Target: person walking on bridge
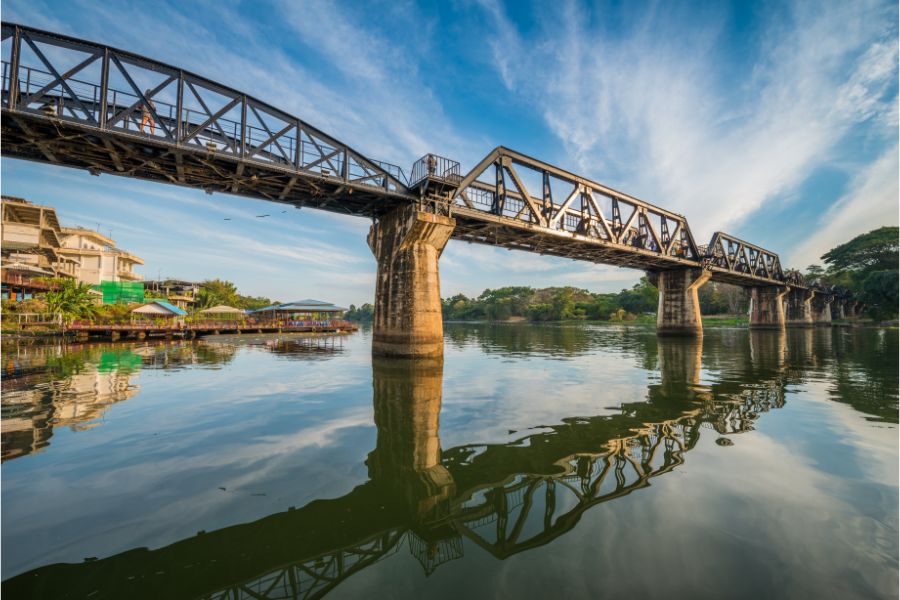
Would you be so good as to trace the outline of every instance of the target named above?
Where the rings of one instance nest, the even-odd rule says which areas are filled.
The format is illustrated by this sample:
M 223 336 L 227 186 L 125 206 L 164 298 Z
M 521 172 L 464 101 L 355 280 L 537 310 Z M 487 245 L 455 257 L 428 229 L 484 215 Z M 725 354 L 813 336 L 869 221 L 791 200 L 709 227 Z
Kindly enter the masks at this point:
M 151 107 L 155 112 L 155 105 L 150 98 L 151 91 L 149 89 L 144 91 L 144 96 L 146 100 L 146 103 L 142 103 L 142 119 L 140 127 L 140 132 L 143 133 L 145 125 L 149 124 L 150 134 L 155 135 L 155 122 L 152 116 Z

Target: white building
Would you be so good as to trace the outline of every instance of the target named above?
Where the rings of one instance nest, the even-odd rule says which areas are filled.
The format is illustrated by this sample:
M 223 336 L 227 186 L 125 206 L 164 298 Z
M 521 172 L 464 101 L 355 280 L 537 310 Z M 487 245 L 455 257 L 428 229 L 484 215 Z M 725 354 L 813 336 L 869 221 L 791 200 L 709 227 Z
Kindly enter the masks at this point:
M 83 228 L 62 227 L 62 243 L 58 253 L 77 262 L 76 277 L 79 281 L 93 285 L 98 285 L 103 281 L 141 281 L 144 277 L 133 270 L 135 266 L 144 264 L 144 259 L 117 248 L 113 240 L 95 231 Z

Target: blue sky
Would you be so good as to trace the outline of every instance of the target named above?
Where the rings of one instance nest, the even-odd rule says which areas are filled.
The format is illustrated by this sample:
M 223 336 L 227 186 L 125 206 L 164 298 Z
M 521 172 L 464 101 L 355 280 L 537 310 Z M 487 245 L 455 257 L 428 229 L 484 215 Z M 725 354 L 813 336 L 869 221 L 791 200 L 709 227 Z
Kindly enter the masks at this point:
M 685 215 L 699 244 L 721 229 L 780 253 L 784 264 L 803 268 L 836 244 L 878 226 L 898 224 L 898 18 L 896 2 L 626 2 L 618 3 L 457 1 L 421 5 L 411 2 L 196 1 L 162 2 L 4 0 L 3 19 L 105 43 L 188 69 L 258 97 L 316 126 L 371 157 L 407 167 L 427 151 L 461 160 L 464 172 L 497 145 L 508 146 Z M 258 201 L 47 166 L 2 159 L 2 192 L 56 207 L 64 224 L 98 227 L 123 247 L 145 258 L 144 275 L 198 279 L 218 277 L 234 281 L 242 292 L 285 300 L 316 296 L 345 305 L 372 301 L 375 263 L 366 245 L 367 220 L 308 210 L 294 210 Z M 486 287 L 570 285 L 608 292 L 634 284 L 639 272 L 450 241 L 441 261 L 442 295 L 478 294 Z

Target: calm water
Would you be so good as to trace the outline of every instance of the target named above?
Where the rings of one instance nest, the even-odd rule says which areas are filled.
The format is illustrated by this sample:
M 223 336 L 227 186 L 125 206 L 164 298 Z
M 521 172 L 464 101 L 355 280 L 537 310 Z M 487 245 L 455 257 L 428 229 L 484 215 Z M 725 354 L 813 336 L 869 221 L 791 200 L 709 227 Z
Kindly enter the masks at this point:
M 898 331 L 830 329 L 759 333 L 738 329 L 710 329 L 702 342 L 658 338 L 648 328 L 454 325 L 447 327 L 444 363 L 372 362 L 366 331 L 324 349 L 294 338 L 230 338 L 197 342 L 3 348 L 2 565 L 4 598 L 466 598 L 897 598 L 898 582 Z

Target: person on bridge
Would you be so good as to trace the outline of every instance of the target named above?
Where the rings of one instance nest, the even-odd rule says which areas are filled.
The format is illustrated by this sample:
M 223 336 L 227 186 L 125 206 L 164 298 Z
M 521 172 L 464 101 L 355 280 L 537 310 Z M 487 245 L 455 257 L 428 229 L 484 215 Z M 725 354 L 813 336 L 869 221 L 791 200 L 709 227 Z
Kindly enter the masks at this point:
M 155 112 L 155 105 L 150 98 L 151 91 L 149 89 L 144 91 L 144 96 L 146 100 L 146 104 L 142 104 L 142 119 L 140 127 L 140 132 L 143 133 L 145 125 L 149 124 L 150 134 L 155 135 L 155 123 L 150 110 L 151 107 Z

